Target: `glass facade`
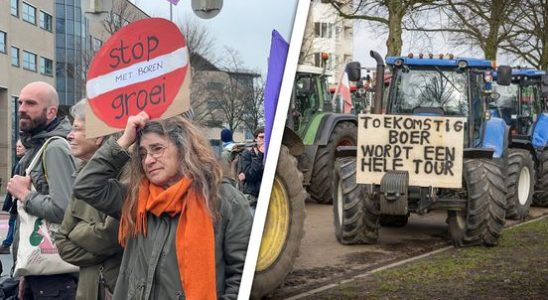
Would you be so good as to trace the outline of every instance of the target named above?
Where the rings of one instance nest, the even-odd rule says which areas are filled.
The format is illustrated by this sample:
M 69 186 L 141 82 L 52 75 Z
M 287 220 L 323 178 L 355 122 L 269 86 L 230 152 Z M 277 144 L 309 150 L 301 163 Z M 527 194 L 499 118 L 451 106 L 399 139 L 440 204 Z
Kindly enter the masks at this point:
M 85 96 L 86 55 L 90 50 L 90 46 L 86 42 L 86 38 L 89 34 L 89 25 L 83 14 L 81 7 L 80 0 L 55 0 L 55 42 L 56 50 L 55 65 L 56 87 L 58 92 L 61 105 L 68 106 L 72 105 Z

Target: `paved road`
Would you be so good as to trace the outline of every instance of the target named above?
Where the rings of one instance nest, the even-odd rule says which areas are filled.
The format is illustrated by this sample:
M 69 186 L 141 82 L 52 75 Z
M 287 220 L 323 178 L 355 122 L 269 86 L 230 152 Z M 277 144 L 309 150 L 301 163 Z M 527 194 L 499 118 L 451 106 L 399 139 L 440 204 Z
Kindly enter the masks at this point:
M 421 216 L 417 215 L 412 215 L 407 226 L 400 228 L 381 228 L 377 245 L 363 245 L 343 246 L 337 242 L 334 233 L 332 206 L 307 203 L 306 207 L 305 234 L 301 244 L 300 255 L 297 259 L 293 271 L 286 280 L 284 286 L 275 291 L 273 298 L 281 299 L 340 280 L 352 277 L 354 275 L 391 263 L 444 247 L 450 244 L 445 221 L 446 213 L 440 211 Z M 536 217 L 548 214 L 548 209 L 532 208 L 529 216 Z M 507 220 L 507 224 L 514 224 L 517 222 Z

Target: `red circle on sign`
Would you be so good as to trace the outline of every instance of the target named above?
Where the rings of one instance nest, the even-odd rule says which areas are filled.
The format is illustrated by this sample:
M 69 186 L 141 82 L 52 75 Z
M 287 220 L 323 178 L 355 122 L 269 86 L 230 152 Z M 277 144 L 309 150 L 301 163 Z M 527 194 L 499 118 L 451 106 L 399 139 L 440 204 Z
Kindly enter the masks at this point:
M 184 37 L 177 26 L 170 21 L 160 18 L 150 18 L 137 21 L 127 25 L 110 37 L 95 56 L 90 66 L 86 85 L 89 104 L 95 115 L 109 126 L 117 128 L 124 128 L 128 117 L 137 114 L 141 111 L 146 111 L 152 119 L 161 117 L 173 101 L 181 88 L 187 72 L 189 58 Z

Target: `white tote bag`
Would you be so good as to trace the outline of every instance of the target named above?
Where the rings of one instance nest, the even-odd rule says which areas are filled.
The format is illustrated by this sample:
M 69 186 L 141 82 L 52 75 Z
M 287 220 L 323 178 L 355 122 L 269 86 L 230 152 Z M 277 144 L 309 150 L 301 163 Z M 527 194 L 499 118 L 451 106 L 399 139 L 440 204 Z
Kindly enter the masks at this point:
M 20 220 L 19 235 L 20 236 L 16 264 L 14 272 L 14 276 L 40 275 L 47 275 L 69 273 L 79 271 L 79 267 L 63 261 L 59 254 L 54 242 L 54 236 L 57 231 L 59 224 L 50 223 L 43 219 L 29 214 L 24 209 L 22 203 L 19 203 L 17 209 Z M 26 174 L 29 174 L 39 161 L 48 144 L 54 139 L 63 139 L 66 143 L 66 140 L 60 137 L 52 137 L 47 140 L 35 156 L 26 170 Z M 31 190 L 35 190 L 34 185 L 31 184 Z

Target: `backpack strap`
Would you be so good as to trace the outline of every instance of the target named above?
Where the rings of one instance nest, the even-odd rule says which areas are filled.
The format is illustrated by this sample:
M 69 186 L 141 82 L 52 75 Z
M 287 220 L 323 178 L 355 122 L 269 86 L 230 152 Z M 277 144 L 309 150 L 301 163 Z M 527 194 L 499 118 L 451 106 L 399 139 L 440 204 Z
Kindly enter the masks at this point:
M 38 163 L 39 159 L 40 160 L 42 165 L 44 177 L 47 183 L 48 181 L 46 167 L 45 161 L 44 158 L 43 160 L 46 149 L 50 142 L 57 139 L 61 139 L 70 147 L 67 140 L 65 138 L 58 136 L 54 136 L 47 139 L 42 146 L 38 151 L 33 158 L 31 162 L 26 169 L 26 174 L 30 176 L 30 171 L 35 168 Z M 32 185 L 32 189 L 34 189 L 34 185 Z

